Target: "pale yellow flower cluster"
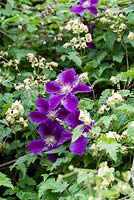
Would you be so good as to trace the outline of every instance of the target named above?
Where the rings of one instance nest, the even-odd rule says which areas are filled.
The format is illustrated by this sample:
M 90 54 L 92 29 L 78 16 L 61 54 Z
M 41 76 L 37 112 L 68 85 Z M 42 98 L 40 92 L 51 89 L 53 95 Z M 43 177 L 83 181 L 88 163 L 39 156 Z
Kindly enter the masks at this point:
M 88 75 L 88 73 L 86 72 L 84 73 L 83 73 L 80 75 L 79 76 L 78 81 L 80 82 L 84 82 L 84 80 L 88 80 L 87 81 L 89 80 Z
M 52 62 L 46 63 L 46 68 L 50 68 L 48 69 L 53 70 L 54 67 L 58 67 L 58 63 L 57 63 L 53 61 Z
M 11 106 L 12 107 L 8 109 L 6 113 L 6 121 L 10 124 L 18 123 L 24 125 L 22 126 L 26 127 L 28 126 L 26 122 L 22 116 L 24 115 L 24 110 L 23 106 L 20 101 L 16 100 Z M 19 119 L 19 120 L 16 119 L 20 118 Z
M 124 101 L 121 95 L 117 92 L 114 92 L 113 90 L 112 95 L 112 96 L 108 98 L 107 103 L 108 105 L 115 104 L 119 103 Z
M 29 78 L 27 78 L 23 80 L 23 83 L 19 83 L 18 85 L 15 85 L 15 89 L 18 90 L 24 90 L 28 91 L 31 90 L 31 79 Z
M 27 59 L 31 64 L 32 67 L 39 66 L 39 68 L 43 69 L 45 65 L 46 59 L 40 56 L 38 58 L 32 53 L 28 53 L 27 55 Z
M 114 173 L 114 168 L 111 167 L 111 168 L 108 167 L 107 162 L 104 162 L 100 164 L 99 167 L 97 176 L 101 178 L 102 180 L 101 184 L 96 186 L 97 187 L 94 187 L 95 190 L 104 189 L 110 185 L 112 181 L 113 182 L 115 180 Z
M 87 47 L 87 43 L 91 42 L 92 41 L 92 37 L 90 33 L 88 33 L 88 27 L 81 22 L 77 19 L 78 20 L 74 19 L 76 20 L 70 20 L 67 24 L 65 28 L 66 30 L 71 31 L 78 36 L 73 37 L 69 42 L 64 44 L 63 47 L 65 48 L 69 47 L 69 46 L 74 48 L 77 49 L 85 49 Z M 82 34 L 84 35 L 81 35 Z
M 130 31 L 128 35 L 128 39 L 130 40 L 134 40 L 134 32 L 132 32 Z
M 87 110 L 81 110 L 80 108 L 80 111 L 79 120 L 83 121 L 85 125 L 90 125 L 91 121 L 90 115 L 88 111 L 87 113 Z

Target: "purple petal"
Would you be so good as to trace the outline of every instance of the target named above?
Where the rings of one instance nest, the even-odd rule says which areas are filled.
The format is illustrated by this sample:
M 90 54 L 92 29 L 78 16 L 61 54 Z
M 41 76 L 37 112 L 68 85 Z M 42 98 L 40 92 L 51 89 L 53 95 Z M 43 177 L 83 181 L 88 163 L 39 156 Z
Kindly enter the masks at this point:
M 82 136 L 80 136 L 75 142 L 70 145 L 70 152 L 71 150 L 74 154 L 81 155 L 83 154 L 87 146 L 88 139 L 86 137 Z
M 43 140 L 35 140 L 31 142 L 28 146 L 28 151 L 32 152 L 33 153 L 38 154 L 42 152 L 45 148 L 46 146 Z
M 55 92 L 60 92 L 61 90 L 61 88 L 58 82 L 54 81 L 49 81 L 51 82 L 47 82 L 46 85 L 46 91 L 48 94 L 57 93 Z
M 37 102 L 36 103 L 36 107 L 39 112 L 46 113 L 49 108 L 48 100 L 43 98 L 38 98 Z
M 44 123 L 46 121 L 46 117 L 45 114 L 41 113 L 38 111 L 34 111 L 30 113 L 29 116 L 31 120 L 39 124 L 42 123 Z
M 98 4 L 99 0 L 90 0 L 90 5 L 94 5 Z
M 85 12 L 85 8 L 81 5 L 76 5 L 72 6 L 72 8 L 70 10 L 70 11 L 80 15 L 83 14 L 84 10 Z
M 82 4 L 86 2 L 88 0 L 79 0 L 80 2 L 80 4 Z
M 79 111 L 75 111 L 77 112 L 70 113 L 66 119 L 65 121 L 69 127 L 70 126 L 71 128 L 75 128 L 78 124 L 79 125 L 84 123 L 78 119 L 80 111 L 79 113 Z
M 98 12 L 95 6 L 91 6 L 91 7 L 86 8 L 87 11 L 95 15 L 97 15 Z
M 66 121 L 66 119 L 70 113 L 68 110 L 63 107 L 63 109 L 62 107 L 59 111 L 58 109 L 57 115 L 58 113 L 58 118 L 63 121 Z
M 92 91 L 91 87 L 90 87 L 83 83 L 79 83 L 72 89 L 71 93 L 73 94 L 78 93 L 80 93 L 83 92 L 81 93 L 90 92 Z
M 58 75 L 58 79 L 60 80 L 63 85 L 71 85 L 77 80 L 77 76 L 75 71 L 72 67 L 71 69 L 66 70 L 61 73 Z
M 55 162 L 57 160 L 58 156 L 58 154 L 54 153 L 56 154 L 46 154 L 47 158 L 52 162 Z
M 52 94 L 49 99 L 49 106 L 50 110 L 55 110 L 53 109 L 58 108 L 56 107 L 60 105 L 58 104 L 60 104 L 62 99 L 64 98 L 65 94 L 58 94 L 56 95 Z
M 60 145 L 66 142 L 67 141 L 71 140 L 72 136 L 72 135 L 71 131 L 67 130 L 64 130 L 62 133 L 62 135 L 58 143 L 58 145 Z
M 68 94 L 65 99 L 63 105 L 64 103 L 64 106 L 68 111 L 73 112 L 77 109 L 78 105 L 78 98 L 75 96 L 71 94 Z
M 93 42 L 89 42 L 88 44 L 87 42 L 87 48 L 92 49 L 96 49 L 95 44 Z

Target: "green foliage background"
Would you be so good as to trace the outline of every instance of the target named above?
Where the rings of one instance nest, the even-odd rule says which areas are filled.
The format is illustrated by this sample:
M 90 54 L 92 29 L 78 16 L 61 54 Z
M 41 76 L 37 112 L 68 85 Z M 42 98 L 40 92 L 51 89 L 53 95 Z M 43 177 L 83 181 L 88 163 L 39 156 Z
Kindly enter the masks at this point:
M 134 40 L 128 39 L 129 32 L 134 32 L 133 20 L 134 22 L 134 4 L 133 0 L 129 1 L 111 0 L 100 0 L 97 7 L 100 15 L 96 16 L 86 13 L 82 16 L 78 16 L 70 12 L 70 7 L 78 2 L 74 0 L 5 0 L 0 3 L 0 107 L 0 181 L 0 200 L 81 200 L 79 199 L 88 200 L 134 199 L 134 163 L 133 159 L 134 149 L 134 128 L 132 124 L 134 121 L 134 48 Z M 91 118 L 96 121 L 89 138 L 88 148 L 82 157 L 74 155 L 68 151 L 68 143 L 55 151 L 60 155 L 65 155 L 57 159 L 56 163 L 51 163 L 47 158 L 45 154 L 35 155 L 27 151 L 27 147 L 30 141 L 37 138 L 36 125 L 29 120 L 28 115 L 31 111 L 35 109 L 35 103 L 38 96 L 46 97 L 43 77 L 47 74 L 47 79 L 53 79 L 63 70 L 74 67 L 77 73 L 88 72 L 89 79 L 89 83 L 93 88 L 93 92 L 89 95 L 79 95 L 80 101 L 79 108 L 87 110 L 90 114 Z M 96 49 L 86 49 L 81 51 L 73 48 L 63 48 L 64 44 L 73 38 L 73 33 L 66 30 L 65 27 L 68 21 L 79 18 L 86 25 L 93 23 L 95 27 L 93 31 L 93 39 Z M 23 117 L 28 125 L 26 128 L 16 121 L 12 124 L 8 124 L 6 118 L 6 112 L 16 100 L 20 100 L 24 108 L 24 113 Z M 46 67 L 42 68 L 38 66 L 32 67 L 27 58 L 27 53 L 33 53 L 37 58 L 44 57 L 47 62 L 54 61 L 58 63 L 58 67 L 52 70 Z M 109 110 L 105 110 L 101 116 L 98 111 L 102 105 L 107 103 L 107 99 L 112 95 L 112 90 L 117 91 L 123 97 L 124 101 L 111 106 Z M 34 84 L 31 85 L 31 90 L 16 90 L 15 86 L 23 82 L 27 78 L 31 78 Z M 99 177 L 98 170 L 104 167 L 103 165 L 109 165 L 107 173 Z M 117 133 L 121 139 L 105 137 L 109 131 Z M 119 84 L 114 84 L 109 80 L 113 75 L 119 80 Z M 120 29 L 121 24 L 126 24 L 126 29 Z M 104 180 L 109 182 L 108 186 L 103 186 Z M 127 136 L 122 136 L 123 131 L 127 131 Z M 102 23 L 102 18 L 106 19 L 106 23 Z M 112 14 L 107 15 L 108 8 Z M 119 17 L 121 13 L 125 17 Z M 57 37 L 63 38 L 59 41 Z M 78 129 L 75 134 L 79 134 Z

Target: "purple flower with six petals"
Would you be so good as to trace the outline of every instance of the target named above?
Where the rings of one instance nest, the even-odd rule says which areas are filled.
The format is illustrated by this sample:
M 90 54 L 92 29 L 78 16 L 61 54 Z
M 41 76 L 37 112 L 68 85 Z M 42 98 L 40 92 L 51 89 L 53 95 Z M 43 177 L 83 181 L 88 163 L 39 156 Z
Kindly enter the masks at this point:
M 75 94 L 80 93 L 91 92 L 92 90 L 90 87 L 85 84 L 78 81 L 78 77 L 76 74 L 75 70 L 72 68 L 67 70 L 66 70 L 59 74 L 58 77 L 58 81 L 51 81 L 46 83 L 46 91 L 48 94 L 52 94 L 50 97 L 54 104 L 59 105 L 61 101 L 62 103 L 63 101 L 63 105 L 68 111 L 73 112 L 77 109 L 78 105 L 78 99 L 75 95 Z
M 72 6 L 71 11 L 72 12 L 76 13 L 77 14 L 81 14 L 79 15 L 83 14 L 84 11 L 87 11 L 95 15 L 97 15 L 97 11 L 96 6 L 98 4 L 99 0 L 78 0 L 80 1 L 80 5 L 76 5 Z

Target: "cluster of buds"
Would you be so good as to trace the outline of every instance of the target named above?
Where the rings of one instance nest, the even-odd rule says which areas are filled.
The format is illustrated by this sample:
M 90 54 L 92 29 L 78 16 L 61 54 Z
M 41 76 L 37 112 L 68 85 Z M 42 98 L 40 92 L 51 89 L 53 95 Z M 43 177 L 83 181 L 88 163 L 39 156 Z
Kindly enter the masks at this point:
M 64 44 L 63 47 L 66 48 L 70 46 L 76 49 L 85 49 L 87 47 L 87 43 L 93 42 L 92 41 L 92 37 L 88 30 L 88 27 L 78 20 L 74 19 L 76 20 L 70 20 L 67 24 L 65 28 L 67 29 L 65 30 L 71 31 L 75 34 L 77 34 L 77 36 L 73 37 L 70 41 L 70 42 Z
M 134 32 L 132 32 L 130 31 L 128 35 L 128 39 L 130 40 L 134 40 Z
M 6 67 L 17 66 L 19 64 L 19 60 L 15 59 L 15 60 L 10 59 L 9 61 L 4 59 L 4 61 L 2 61 L 3 66 Z
M 27 58 L 27 59 L 31 64 L 31 65 L 33 68 L 37 66 L 39 66 L 39 68 L 43 69 L 46 61 L 46 59 L 40 56 L 38 58 L 32 53 L 28 53 Z
M 107 103 L 109 105 L 116 104 L 124 101 L 121 95 L 117 92 L 114 92 L 113 90 L 112 95 L 112 96 L 108 98 Z
M 24 90 L 28 91 L 31 90 L 32 82 L 31 84 L 31 79 L 29 78 L 27 78 L 23 80 L 23 83 L 19 83 L 17 86 L 15 83 L 15 89 L 18 90 Z
M 99 144 L 95 143 L 93 143 L 90 148 L 93 152 L 93 156 L 97 156 L 99 151 Z
M 69 43 L 66 43 L 62 46 L 65 48 L 69 47 L 69 46 L 73 47 L 77 49 L 83 49 L 87 48 L 87 43 L 90 43 L 92 41 L 92 37 L 90 33 L 87 33 L 87 35 L 86 33 L 84 37 L 80 37 L 76 38 L 78 37 L 73 37 L 70 41 Z
M 53 70 L 54 67 L 58 67 L 58 63 L 57 63 L 53 61 L 52 62 L 46 63 L 46 68 L 50 68 L 48 69 Z
M 88 31 L 88 29 L 86 25 L 85 25 L 77 19 L 72 20 L 68 21 L 67 26 L 66 24 L 65 29 L 69 31 L 73 31 L 73 33 L 79 34 L 84 32 L 87 33 Z
M 20 101 L 16 100 L 11 106 L 12 107 L 8 109 L 6 113 L 6 120 L 9 124 L 13 124 L 15 121 L 17 116 L 18 117 L 23 116 L 24 112 L 24 110 L 23 106 Z
M 115 132 L 110 131 L 106 133 L 106 137 L 108 138 L 112 138 L 117 140 L 119 142 L 123 139 L 127 137 L 128 133 L 127 135 L 127 131 L 122 131 L 124 132 L 120 135 Z

